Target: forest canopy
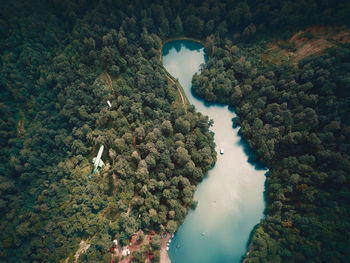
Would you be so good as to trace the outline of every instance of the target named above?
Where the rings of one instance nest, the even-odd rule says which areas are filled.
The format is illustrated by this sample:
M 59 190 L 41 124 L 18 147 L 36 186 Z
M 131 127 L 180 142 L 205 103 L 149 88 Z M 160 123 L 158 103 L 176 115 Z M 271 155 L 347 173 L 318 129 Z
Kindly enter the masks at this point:
M 282 49 L 293 53 L 298 48 L 288 40 L 299 30 L 306 31 L 302 37 L 310 41 L 316 37 L 307 28 L 314 26 L 324 26 L 335 32 L 348 32 L 350 5 L 345 1 L 153 1 L 9 1 L 0 3 L 0 82 L 2 93 L 0 101 L 1 122 L 0 141 L 0 208 L 2 216 L 0 222 L 0 262 L 62 262 L 69 257 L 71 263 L 82 239 L 89 241 L 89 248 L 78 260 L 82 262 L 110 262 L 111 241 L 117 238 L 122 245 L 128 244 L 134 233 L 156 231 L 152 244 L 143 246 L 133 256 L 134 262 L 141 262 L 154 251 L 154 261 L 159 260 L 159 234 L 176 231 L 191 207 L 195 207 L 193 195 L 196 186 L 216 161 L 213 134 L 209 131 L 210 121 L 193 107 L 179 102 L 177 89 L 167 78 L 159 58 L 163 41 L 177 37 L 190 37 L 203 41 L 210 60 L 193 79 L 194 92 L 208 101 L 229 104 L 239 115 L 233 122 L 240 127 L 240 133 L 255 153 L 257 159 L 269 167 L 266 192 L 266 216 L 252 234 L 251 250 L 245 262 L 346 262 L 349 257 L 350 223 L 349 217 L 350 133 L 350 45 L 346 35 L 339 39 L 328 41 L 332 44 L 318 53 L 292 62 L 266 59 L 270 43 L 280 42 Z M 93 159 L 101 145 L 106 146 L 102 156 L 106 166 L 91 176 Z M 107 100 L 112 101 L 112 108 L 107 107 Z

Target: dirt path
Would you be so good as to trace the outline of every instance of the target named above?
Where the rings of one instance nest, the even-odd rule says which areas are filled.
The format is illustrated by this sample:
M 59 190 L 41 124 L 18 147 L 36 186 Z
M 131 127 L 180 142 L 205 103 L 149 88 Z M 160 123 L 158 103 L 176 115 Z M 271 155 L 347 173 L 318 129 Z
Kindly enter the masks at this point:
M 78 261 L 79 256 L 84 253 L 89 249 L 90 245 L 89 243 L 90 239 L 86 239 L 88 240 L 81 240 L 79 249 L 77 251 L 75 254 L 75 262 L 77 263 Z
M 183 105 L 187 106 L 186 105 L 186 103 L 183 95 L 182 92 L 181 88 L 177 85 L 180 85 L 176 83 L 172 78 L 167 75 L 169 74 L 166 74 L 168 80 L 172 82 L 177 88 L 179 93 L 180 94 Z
M 117 188 L 117 177 L 113 172 L 112 176 L 113 180 L 113 184 L 116 190 Z
M 132 208 L 131 209 L 131 205 L 129 205 L 126 215 L 129 216 L 130 213 Z
M 131 202 L 130 203 L 126 214 L 129 215 L 132 209 Z M 133 198 L 132 199 L 133 201 L 137 200 L 138 196 L 137 192 L 135 192 Z
M 105 74 L 107 77 L 108 81 L 108 85 L 112 90 L 112 80 L 110 76 L 106 71 Z
M 182 102 L 185 107 L 186 105 L 186 101 L 184 97 L 183 91 L 179 83 L 175 82 L 170 76 L 170 75 L 164 67 L 164 65 L 163 68 L 163 69 L 168 80 L 169 81 L 175 85 L 176 86 L 181 97 Z M 162 63 L 163 64 L 162 57 L 162 51 L 161 53 L 162 47 L 159 53 L 159 59 Z M 165 44 L 167 41 L 164 43 Z
M 162 238 L 162 242 L 160 252 L 160 263 L 171 263 L 170 259 L 169 258 L 168 253 L 166 249 L 167 245 L 167 243 L 171 237 L 171 235 L 167 233 L 165 238 Z

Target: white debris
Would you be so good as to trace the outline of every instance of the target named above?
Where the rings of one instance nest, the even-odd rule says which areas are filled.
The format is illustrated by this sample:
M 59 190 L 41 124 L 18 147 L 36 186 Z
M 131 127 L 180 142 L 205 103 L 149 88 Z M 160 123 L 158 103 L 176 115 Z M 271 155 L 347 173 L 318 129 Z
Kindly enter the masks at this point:
M 125 256 L 130 255 L 130 249 L 129 251 L 128 247 L 123 247 L 122 254 L 122 256 Z
M 102 145 L 99 150 L 97 157 L 94 158 L 93 161 L 95 169 L 95 171 L 98 167 L 102 167 L 104 164 L 102 160 L 101 159 L 102 154 L 104 149 L 104 146 Z

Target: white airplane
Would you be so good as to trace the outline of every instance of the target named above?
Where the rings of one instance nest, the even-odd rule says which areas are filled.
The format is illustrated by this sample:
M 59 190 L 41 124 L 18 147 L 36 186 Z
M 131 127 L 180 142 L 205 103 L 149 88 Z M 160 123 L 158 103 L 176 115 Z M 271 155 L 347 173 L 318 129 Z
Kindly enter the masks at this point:
M 98 167 L 102 167 L 104 166 L 104 162 L 101 159 L 102 154 L 104 149 L 104 146 L 102 145 L 99 150 L 97 156 L 93 158 L 92 162 L 94 163 L 94 171 L 96 171 Z

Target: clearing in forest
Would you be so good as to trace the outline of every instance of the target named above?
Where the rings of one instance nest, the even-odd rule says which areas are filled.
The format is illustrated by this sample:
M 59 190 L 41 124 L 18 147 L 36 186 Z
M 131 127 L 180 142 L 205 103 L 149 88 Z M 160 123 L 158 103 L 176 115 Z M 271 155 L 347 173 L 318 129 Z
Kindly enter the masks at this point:
M 263 54 L 262 59 L 265 63 L 267 61 L 276 64 L 288 63 L 296 64 L 300 60 L 310 55 L 322 53 L 326 49 L 341 43 L 350 43 L 350 30 L 343 27 L 334 27 L 314 26 L 295 33 L 288 41 L 282 40 L 267 44 L 267 49 L 265 54 Z

